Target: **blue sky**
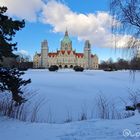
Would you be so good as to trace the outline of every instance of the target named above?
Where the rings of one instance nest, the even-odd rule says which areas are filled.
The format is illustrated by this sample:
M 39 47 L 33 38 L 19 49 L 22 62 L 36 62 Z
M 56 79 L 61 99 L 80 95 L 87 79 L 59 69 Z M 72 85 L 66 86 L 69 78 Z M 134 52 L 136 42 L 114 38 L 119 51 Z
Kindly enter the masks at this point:
M 29 6 L 25 3 L 29 0 L 11 0 L 12 3 L 1 0 L 0 5 L 6 5 L 10 10 L 6 13 L 15 18 L 22 19 L 24 18 L 26 22 L 25 28 L 18 32 L 13 40 L 18 42 L 18 51 L 22 52 L 27 53 L 32 56 L 34 55 L 36 51 L 40 53 L 40 44 L 44 39 L 48 40 L 49 47 L 49 51 L 55 51 L 60 48 L 60 40 L 63 38 L 65 29 L 67 28 L 69 32 L 69 35 L 73 43 L 73 49 L 76 49 L 77 52 L 83 52 L 84 42 L 87 38 L 91 41 L 92 47 L 92 53 L 98 55 L 100 60 L 108 60 L 111 56 L 114 60 L 117 58 L 122 56 L 122 53 L 120 51 L 116 52 L 114 50 L 107 41 L 107 37 L 111 35 L 109 31 L 108 26 L 109 12 L 109 0 L 101 0 L 103 1 L 95 0 L 76 0 L 46 1 L 46 2 L 39 0 L 30 0 Z M 93 32 L 97 29 L 95 28 L 100 28 L 95 32 Z M 25 4 L 26 8 L 22 8 Z M 18 4 L 17 1 L 22 1 Z M 63 18 L 68 17 L 68 20 Z M 18 7 L 20 8 L 20 13 L 18 8 Z M 106 38 L 103 36 L 107 36 Z M 85 22 L 88 21 L 88 23 Z

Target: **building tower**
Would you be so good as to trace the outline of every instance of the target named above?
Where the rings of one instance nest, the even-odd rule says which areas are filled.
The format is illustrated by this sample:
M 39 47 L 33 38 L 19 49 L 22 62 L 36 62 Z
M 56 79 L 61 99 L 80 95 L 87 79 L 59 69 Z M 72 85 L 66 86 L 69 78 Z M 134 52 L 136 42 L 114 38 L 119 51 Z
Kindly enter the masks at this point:
M 87 40 L 85 41 L 84 52 L 85 66 L 86 69 L 90 69 L 91 67 L 91 45 L 89 41 L 90 40 Z
M 137 50 L 136 56 L 139 60 L 140 56 L 140 47 L 138 47 Z
M 44 40 L 41 44 L 41 67 L 43 68 L 47 68 L 48 66 L 48 44 L 47 40 Z
M 72 50 L 72 42 L 69 37 L 67 29 L 66 31 L 63 39 L 61 42 L 61 50 Z

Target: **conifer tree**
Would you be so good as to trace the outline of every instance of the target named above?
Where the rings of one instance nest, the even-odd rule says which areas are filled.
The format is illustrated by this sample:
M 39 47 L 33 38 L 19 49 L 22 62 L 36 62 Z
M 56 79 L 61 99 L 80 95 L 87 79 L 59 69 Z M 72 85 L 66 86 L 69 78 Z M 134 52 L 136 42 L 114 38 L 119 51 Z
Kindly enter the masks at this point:
M 20 95 L 23 94 L 22 88 L 31 82 L 31 80 L 30 79 L 26 80 L 22 80 L 24 79 L 20 77 L 25 73 L 23 72 L 22 72 L 16 69 L 2 68 L 1 66 L 0 71 L 0 91 L 4 92 L 5 91 L 10 91 L 8 92 L 12 93 L 12 98 L 16 103 L 16 105 L 22 105 L 20 104 L 26 101 L 27 100 Z
M 13 51 L 17 49 L 16 47 L 17 43 L 12 43 L 12 40 L 15 35 L 17 31 L 21 30 L 25 25 L 25 24 L 24 20 L 20 21 L 18 20 L 14 20 L 6 15 L 5 14 L 6 10 L 7 12 L 7 7 L 0 7 L 0 59 L 2 62 L 4 58 L 7 57 L 16 57 L 15 53 L 14 55 L 13 52 Z M 24 79 L 20 77 L 25 74 L 17 69 L 13 69 L 0 67 L 0 92 L 4 92 L 7 91 L 11 93 L 12 94 L 12 98 L 16 103 L 16 105 L 19 105 L 26 101 L 25 98 L 20 94 L 23 94 L 22 87 L 23 87 L 30 83 L 31 81 L 30 79 L 26 80 L 22 80 Z
M 15 57 L 15 56 L 12 52 L 17 49 L 16 47 L 17 43 L 12 43 L 12 39 L 15 35 L 17 31 L 21 30 L 25 25 L 25 24 L 24 20 L 20 21 L 16 20 L 14 20 L 6 15 L 5 14 L 7 10 L 7 7 L 0 7 L 0 58 L 1 60 L 3 56 L 6 57 Z

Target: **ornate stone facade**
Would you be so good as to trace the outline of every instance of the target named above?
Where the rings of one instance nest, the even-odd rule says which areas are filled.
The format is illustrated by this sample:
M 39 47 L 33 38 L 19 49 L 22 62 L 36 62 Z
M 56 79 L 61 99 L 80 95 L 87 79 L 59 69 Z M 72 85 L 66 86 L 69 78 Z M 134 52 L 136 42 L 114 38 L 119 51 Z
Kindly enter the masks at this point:
M 140 47 L 138 47 L 137 52 L 137 56 L 135 57 L 140 58 Z
M 41 53 L 36 53 L 34 56 L 33 60 L 33 64 L 34 68 L 47 68 L 52 65 L 56 65 L 61 68 L 72 68 L 75 66 L 80 66 L 86 69 L 98 69 L 98 59 L 97 55 L 95 55 L 91 54 L 91 46 L 89 41 L 88 40 L 85 42 L 84 51 L 83 53 L 77 53 L 77 52 L 73 50 L 72 46 L 72 42 L 69 37 L 68 32 L 66 31 L 63 39 L 61 42 L 61 47 L 58 51 L 54 53 L 55 52 L 49 52 L 48 44 L 47 40 L 43 41 L 41 44 Z

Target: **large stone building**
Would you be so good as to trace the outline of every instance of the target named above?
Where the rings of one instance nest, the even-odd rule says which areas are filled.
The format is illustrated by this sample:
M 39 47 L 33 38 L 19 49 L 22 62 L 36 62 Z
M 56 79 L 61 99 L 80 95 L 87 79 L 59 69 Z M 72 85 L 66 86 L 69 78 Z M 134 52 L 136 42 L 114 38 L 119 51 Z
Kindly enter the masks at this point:
M 140 47 L 138 47 L 136 57 L 139 58 L 140 58 Z
M 80 66 L 86 69 L 98 69 L 98 59 L 97 55 L 95 55 L 91 54 L 91 46 L 89 40 L 85 41 L 84 49 L 83 53 L 77 53 L 74 49 L 73 51 L 72 42 L 69 37 L 68 32 L 69 31 L 66 31 L 63 39 L 61 42 L 61 48 L 55 52 L 49 52 L 49 49 L 47 40 L 43 41 L 41 44 L 41 53 L 36 53 L 34 56 L 33 60 L 33 64 L 34 68 L 47 68 L 52 65 L 56 65 L 61 68 L 72 68 L 75 66 Z

